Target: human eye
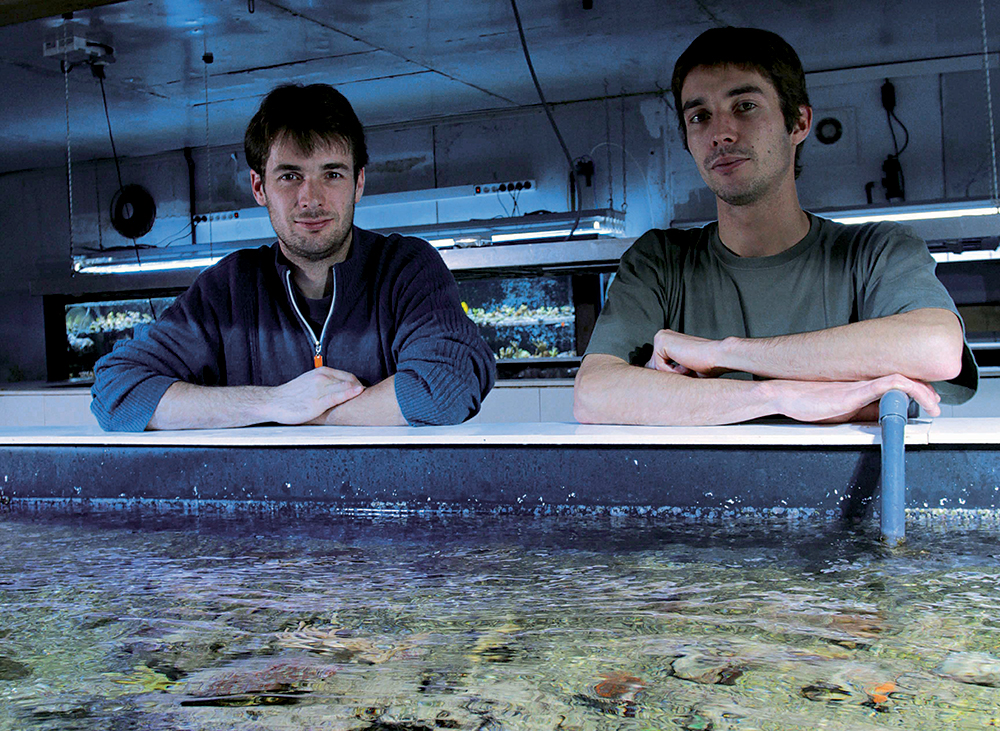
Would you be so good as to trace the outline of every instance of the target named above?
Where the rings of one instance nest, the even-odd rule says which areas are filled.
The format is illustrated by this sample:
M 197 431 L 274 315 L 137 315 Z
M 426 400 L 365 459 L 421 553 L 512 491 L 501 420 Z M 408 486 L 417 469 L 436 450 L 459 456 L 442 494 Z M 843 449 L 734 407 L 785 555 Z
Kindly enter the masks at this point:
M 689 115 L 688 120 L 687 119 L 688 124 L 694 124 L 696 125 L 707 121 L 708 117 L 708 113 L 703 110 L 699 110 Z
M 282 173 L 278 176 L 278 180 L 284 182 L 290 182 L 296 180 L 298 177 L 297 173 L 289 171 Z
M 757 108 L 757 104 L 755 102 L 748 100 L 743 100 L 738 102 L 736 106 L 736 111 L 741 112 L 747 112 L 751 111 L 756 108 Z

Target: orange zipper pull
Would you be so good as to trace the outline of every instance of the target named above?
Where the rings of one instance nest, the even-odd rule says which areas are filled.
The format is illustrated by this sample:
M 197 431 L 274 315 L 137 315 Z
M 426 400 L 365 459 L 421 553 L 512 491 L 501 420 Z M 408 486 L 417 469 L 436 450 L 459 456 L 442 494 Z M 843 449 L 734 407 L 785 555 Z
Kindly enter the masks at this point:
M 319 368 L 323 366 L 323 359 L 322 355 L 314 355 L 314 367 Z

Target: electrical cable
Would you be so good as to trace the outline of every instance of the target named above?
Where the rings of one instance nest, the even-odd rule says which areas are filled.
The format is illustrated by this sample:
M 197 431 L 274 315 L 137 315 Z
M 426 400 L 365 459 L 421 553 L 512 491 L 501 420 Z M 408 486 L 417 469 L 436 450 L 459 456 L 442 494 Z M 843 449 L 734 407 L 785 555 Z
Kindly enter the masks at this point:
M 517 27 L 524 56 L 538 95 L 544 109 L 565 156 L 569 167 L 573 169 L 573 159 L 555 121 L 545 97 L 533 66 L 527 46 L 522 24 L 515 0 L 510 0 Z
M 73 225 L 74 221 L 73 194 L 72 159 L 70 127 L 69 77 L 70 66 L 65 59 L 60 63 L 64 78 L 66 118 L 66 142 L 67 164 L 68 204 L 69 226 L 69 251 L 71 264 L 74 256 Z
M 909 144 L 910 138 L 909 133 L 907 128 L 893 111 L 886 110 L 887 118 L 887 122 L 892 137 L 894 149 L 894 154 L 898 157 L 905 151 Z M 903 146 L 899 147 L 892 121 L 895 121 L 901 128 L 905 136 Z
M 610 139 L 610 115 L 608 99 L 609 95 L 608 83 L 605 78 L 604 86 L 605 94 L 604 103 L 606 134 L 607 151 L 608 183 L 609 194 L 608 203 L 608 207 L 613 210 L 614 206 L 613 179 L 612 161 Z M 593 149 L 590 154 L 592 158 L 594 150 Z
M 641 165 L 635 156 L 623 146 L 612 142 L 604 142 L 596 144 L 589 153 L 592 157 L 595 151 L 604 146 L 621 148 L 623 151 L 623 159 L 625 154 L 635 165 L 644 182 L 650 219 L 650 228 L 655 228 L 655 223 L 653 215 L 653 208 L 648 179 Z
M 895 86 L 886 78 L 881 88 L 882 105 L 886 113 L 887 122 L 892 140 L 894 152 L 887 157 L 882 166 L 885 176 L 882 182 L 885 189 L 887 199 L 899 198 L 905 200 L 905 178 L 900 161 L 901 154 L 908 147 L 910 139 L 908 130 L 895 113 L 896 101 Z M 901 128 L 905 135 L 905 140 L 902 147 L 900 147 L 893 122 L 894 120 Z
M 118 190 L 112 200 L 112 223 L 117 230 L 128 238 L 132 239 L 136 263 L 142 265 L 137 238 L 149 231 L 155 216 L 155 205 L 152 201 L 152 197 L 140 186 L 129 185 L 127 189 L 123 182 L 119 160 L 114 140 L 104 82 L 105 74 L 103 65 L 90 63 L 92 74 L 99 80 L 110 140 L 119 186 Z M 148 226 L 132 215 L 141 209 L 142 217 L 150 217 Z
M 909 144 L 910 138 L 909 133 L 907 128 L 894 112 L 893 112 L 891 116 L 902 129 L 905 135 L 905 140 L 901 148 L 897 151 L 897 156 L 903 153 L 907 148 Z
M 991 151 L 992 171 L 992 198 L 995 206 L 1000 207 L 1000 185 L 998 185 L 998 172 L 997 161 L 996 138 L 992 97 L 987 28 L 986 19 L 985 0 L 980 0 L 981 19 L 983 48 L 983 60 L 985 75 L 989 125 L 989 134 Z
M 98 67 L 94 66 L 94 74 L 98 77 L 102 94 L 102 98 L 108 127 L 109 137 L 116 169 L 120 189 L 124 187 L 119 161 L 113 136 L 109 113 L 109 109 L 106 96 L 104 81 L 105 75 L 102 68 L 97 72 Z
M 887 124 L 892 138 L 894 150 L 894 154 L 898 156 L 899 152 L 899 148 L 898 143 L 896 137 L 894 128 L 892 124 L 891 113 L 886 109 L 887 120 Z
M 205 107 L 205 148 L 206 152 L 208 183 L 207 187 L 208 195 L 208 213 L 212 212 L 214 207 L 213 184 L 213 173 L 211 153 L 209 142 L 209 80 L 208 65 L 214 62 L 214 55 L 207 50 L 207 34 L 203 26 L 202 30 L 203 40 L 203 64 Z M 214 240 L 211 215 L 208 219 L 209 256 L 214 257 Z
M 575 187 L 575 175 L 573 159 L 553 116 L 549 105 L 546 100 L 532 63 L 527 45 L 522 23 L 515 0 L 510 0 L 524 56 L 532 79 L 543 108 L 564 153 L 569 169 L 572 196 L 571 203 L 574 209 L 579 213 L 579 207 L 576 200 Z M 566 240 L 570 240 L 578 227 L 581 216 L 577 215 L 575 222 Z
M 625 104 L 626 90 L 622 87 L 620 102 L 621 119 L 622 157 L 622 185 L 623 189 L 622 198 L 622 213 L 627 213 L 628 204 L 627 203 L 627 167 L 625 158 L 625 154 L 627 150 L 626 135 L 625 112 Z
M 496 197 L 504 212 L 506 218 L 511 218 L 511 213 L 507 209 L 502 198 L 499 190 L 496 191 Z

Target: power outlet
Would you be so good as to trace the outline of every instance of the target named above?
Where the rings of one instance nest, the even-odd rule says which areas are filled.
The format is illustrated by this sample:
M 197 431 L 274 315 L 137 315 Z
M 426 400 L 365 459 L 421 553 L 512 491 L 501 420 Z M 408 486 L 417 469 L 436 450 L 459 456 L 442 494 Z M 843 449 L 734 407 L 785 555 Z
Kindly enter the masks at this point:
M 536 189 L 535 181 L 531 179 L 500 183 L 478 184 L 474 186 L 475 195 L 489 195 L 508 192 L 514 193 L 530 191 Z

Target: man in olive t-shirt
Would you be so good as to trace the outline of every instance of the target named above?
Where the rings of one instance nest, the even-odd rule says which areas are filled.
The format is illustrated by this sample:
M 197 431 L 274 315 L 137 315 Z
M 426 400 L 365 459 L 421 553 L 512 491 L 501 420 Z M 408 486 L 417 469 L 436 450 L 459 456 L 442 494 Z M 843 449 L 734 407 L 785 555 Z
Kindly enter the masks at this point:
M 673 91 L 685 145 L 717 200 L 718 222 L 698 231 L 647 231 L 623 257 L 576 380 L 574 413 L 583 422 L 655 424 L 721 424 L 777 414 L 808 422 L 875 419 L 878 399 L 891 388 L 905 391 L 932 416 L 940 414 L 939 401 L 961 402 L 973 396 L 978 375 L 953 302 L 934 274 L 934 263 L 924 243 L 905 228 L 891 224 L 844 226 L 805 213 L 799 204 L 795 185 L 799 147 L 810 131 L 812 118 L 801 63 L 792 48 L 775 34 L 756 29 L 718 28 L 703 33 L 682 55 L 674 68 Z

